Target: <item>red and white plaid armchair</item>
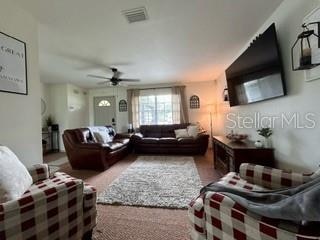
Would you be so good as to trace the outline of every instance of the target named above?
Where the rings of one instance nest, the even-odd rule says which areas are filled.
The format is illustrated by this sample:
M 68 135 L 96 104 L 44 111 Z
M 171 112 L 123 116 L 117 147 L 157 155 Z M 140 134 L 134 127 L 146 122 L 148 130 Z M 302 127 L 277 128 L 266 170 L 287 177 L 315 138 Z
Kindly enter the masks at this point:
M 90 239 L 92 231 L 96 224 L 96 190 L 91 186 L 84 184 L 82 180 L 73 178 L 66 174 L 58 172 L 49 178 L 48 165 L 42 164 L 29 169 L 30 174 L 33 180 L 33 184 L 29 189 L 20 199 L 10 201 L 0 204 L 0 240 L 27 240 L 76 239 Z
M 220 193 L 214 192 L 207 192 L 193 200 L 189 206 L 189 217 L 191 224 L 191 240 L 221 240 L 225 239 L 250 240 L 270 240 L 274 239 L 287 240 L 320 240 L 320 233 L 319 226 L 314 225 L 310 226 L 304 226 L 290 222 L 267 218 L 251 213 L 230 198 Z M 310 180 L 314 177 L 312 174 L 305 174 L 289 172 L 277 169 L 251 164 L 242 164 L 240 167 L 240 174 L 232 172 L 224 176 L 219 182 L 222 184 L 244 189 L 248 191 L 260 191 L 272 189 L 278 189 L 286 187 L 297 186 Z

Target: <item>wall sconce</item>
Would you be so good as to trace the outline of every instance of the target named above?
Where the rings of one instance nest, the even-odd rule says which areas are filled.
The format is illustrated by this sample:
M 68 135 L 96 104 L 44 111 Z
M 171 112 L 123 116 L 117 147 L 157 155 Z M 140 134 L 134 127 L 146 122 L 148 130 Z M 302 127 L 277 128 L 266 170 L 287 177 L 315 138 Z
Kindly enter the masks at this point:
M 229 100 L 228 89 L 226 86 L 223 91 L 223 100 L 224 102 L 228 102 Z
M 318 48 L 320 48 L 320 39 L 319 35 L 315 33 L 315 30 L 311 29 L 309 29 L 309 26 L 313 25 L 317 25 L 318 31 L 319 34 L 320 30 L 320 22 L 312 22 L 310 23 L 306 23 L 302 24 L 303 32 L 298 35 L 297 39 L 292 47 L 291 51 L 292 65 L 292 69 L 293 71 L 304 70 L 312 69 L 313 68 L 320 65 L 320 60 L 319 62 L 315 62 L 312 58 L 313 54 L 311 53 L 317 49 L 313 49 L 312 50 L 310 41 L 314 41 L 315 38 L 318 44 Z M 299 64 L 295 63 L 294 53 L 296 52 L 296 47 L 298 46 L 298 42 L 300 42 L 299 57 Z

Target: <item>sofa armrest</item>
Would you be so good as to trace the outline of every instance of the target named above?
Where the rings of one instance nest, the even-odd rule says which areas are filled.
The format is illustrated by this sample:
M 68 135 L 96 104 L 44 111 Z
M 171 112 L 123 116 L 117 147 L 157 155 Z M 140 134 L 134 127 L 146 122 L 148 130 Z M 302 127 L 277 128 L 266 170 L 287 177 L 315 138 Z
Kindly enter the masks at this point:
M 204 133 L 202 133 L 198 135 L 195 140 L 196 143 L 199 147 L 199 154 L 204 155 L 206 152 L 208 147 L 209 139 L 209 135 Z
M 143 139 L 143 134 L 139 133 L 134 133 L 136 134 L 132 135 L 131 139 L 134 141 L 139 141 Z
M 247 239 L 253 237 L 251 236 L 246 235 L 255 232 L 255 236 L 265 236 L 266 239 L 295 239 L 299 238 L 295 233 L 280 229 L 281 221 L 277 219 L 272 219 L 258 215 L 249 211 L 227 196 L 223 195 L 222 193 L 212 192 L 207 192 L 204 201 L 205 216 L 210 218 L 206 225 L 207 239 L 217 239 L 213 236 L 220 236 L 224 233 L 227 236 L 232 236 L 236 239 Z
M 90 209 L 96 206 L 97 191 L 96 188 L 90 185 L 85 183 L 84 186 L 84 196 L 85 194 L 84 203 L 84 209 Z
M 41 181 L 49 178 L 49 169 L 47 164 L 37 164 L 29 168 L 28 169 L 28 170 L 32 178 L 33 182 L 34 183 L 38 183 L 36 182 Z
M 122 133 L 117 133 L 114 137 L 114 139 L 127 139 L 131 138 L 131 135 L 130 134 Z
M 52 187 L 48 186 L 43 188 L 41 184 L 37 188 L 33 187 L 31 191 L 26 192 L 20 199 L 10 201 L 0 204 L 0 239 L 21 239 L 23 235 L 22 231 L 29 231 L 38 234 L 37 230 L 39 230 L 34 222 L 41 219 L 41 223 L 37 221 L 37 225 L 40 225 L 45 228 L 47 226 L 53 226 L 53 224 L 59 224 L 59 221 L 66 221 L 66 222 L 74 216 L 81 216 L 81 212 L 83 207 L 83 184 L 82 180 L 66 180 L 58 184 L 52 184 Z M 25 228 L 21 230 L 21 226 L 25 226 Z M 36 235 L 37 240 L 41 238 Z M 36 211 L 36 216 L 34 215 Z
M 82 149 L 100 149 L 102 148 L 102 144 L 100 143 L 87 143 L 84 142 L 76 144 L 76 147 Z
M 220 193 L 210 191 L 205 193 L 204 202 L 204 208 L 206 221 L 205 230 L 207 234 L 205 239 L 222 239 L 221 236 L 230 236 L 230 239 L 260 239 L 261 235 L 263 239 L 317 239 L 319 235 L 318 224 L 312 224 L 305 226 L 301 225 L 297 222 L 284 221 L 280 219 L 271 218 L 265 217 L 249 211 L 244 207 L 237 203 L 229 197 Z M 199 238 L 192 238 L 192 240 L 195 240 Z
M 209 136 L 209 135 L 204 133 L 200 133 L 195 139 L 197 141 L 204 142 L 208 142 Z
M 202 194 L 195 198 L 189 203 L 188 208 L 188 215 L 189 221 L 192 227 L 191 235 L 191 239 L 206 239 L 205 224 L 206 222 L 204 210 L 204 194 Z
M 257 165 L 246 163 L 240 164 L 240 178 L 244 179 L 253 184 L 259 185 L 267 188 L 274 189 L 297 186 L 309 181 L 311 178 L 311 174 L 308 174 L 291 172 L 259 165 Z

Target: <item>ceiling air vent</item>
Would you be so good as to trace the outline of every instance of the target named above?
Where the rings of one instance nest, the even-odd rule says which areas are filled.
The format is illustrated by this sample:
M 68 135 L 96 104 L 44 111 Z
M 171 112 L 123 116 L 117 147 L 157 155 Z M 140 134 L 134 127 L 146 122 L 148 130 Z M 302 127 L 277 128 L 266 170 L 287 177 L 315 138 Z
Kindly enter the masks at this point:
M 144 21 L 148 19 L 148 14 L 147 16 L 146 8 L 144 7 L 138 7 L 140 8 L 136 8 L 128 10 L 123 11 L 123 13 L 125 16 L 128 22 L 131 23 L 142 21 Z

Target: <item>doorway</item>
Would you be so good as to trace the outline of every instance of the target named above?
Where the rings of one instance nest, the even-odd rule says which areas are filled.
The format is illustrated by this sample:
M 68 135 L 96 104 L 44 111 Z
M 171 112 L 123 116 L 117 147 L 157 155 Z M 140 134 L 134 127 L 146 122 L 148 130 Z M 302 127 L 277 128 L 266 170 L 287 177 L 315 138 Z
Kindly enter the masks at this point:
M 113 96 L 104 96 L 100 97 L 94 97 L 94 122 L 95 126 L 99 126 L 112 125 L 116 130 L 116 104 L 115 97 Z

